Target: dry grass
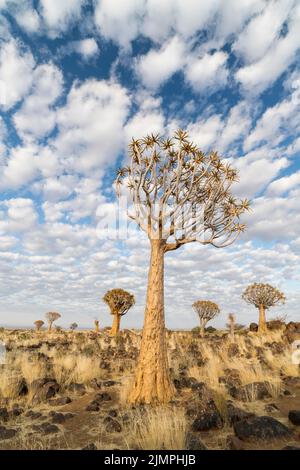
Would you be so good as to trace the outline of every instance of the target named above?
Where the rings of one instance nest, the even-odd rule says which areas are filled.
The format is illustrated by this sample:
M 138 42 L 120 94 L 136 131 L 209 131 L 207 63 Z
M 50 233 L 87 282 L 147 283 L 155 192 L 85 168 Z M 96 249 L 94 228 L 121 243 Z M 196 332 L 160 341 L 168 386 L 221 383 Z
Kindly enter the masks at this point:
M 161 407 L 154 408 L 150 407 L 139 411 L 134 411 L 132 416 L 130 429 L 128 429 L 127 442 L 128 448 L 132 449 L 149 450 L 181 450 L 186 448 L 186 438 L 188 426 L 184 410 L 179 408 Z M 135 425 L 132 427 L 132 422 Z

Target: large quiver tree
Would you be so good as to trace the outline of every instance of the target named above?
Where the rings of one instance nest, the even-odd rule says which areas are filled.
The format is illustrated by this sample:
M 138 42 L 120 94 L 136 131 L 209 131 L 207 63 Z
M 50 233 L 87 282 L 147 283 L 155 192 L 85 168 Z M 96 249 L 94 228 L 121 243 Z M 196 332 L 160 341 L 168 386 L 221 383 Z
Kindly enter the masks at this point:
M 135 304 L 135 299 L 133 295 L 126 291 L 122 289 L 111 289 L 104 295 L 103 300 L 109 307 L 110 311 L 114 318 L 113 323 L 110 334 L 115 337 L 119 333 L 120 325 L 120 320 L 122 316 L 126 314 L 131 307 Z
M 119 170 L 116 182 L 118 196 L 122 193 L 122 183 L 127 186 L 132 207 L 128 214 L 147 235 L 150 241 L 151 251 L 144 325 L 140 352 L 134 385 L 128 400 L 132 402 L 168 402 L 174 394 L 174 387 L 170 379 L 167 357 L 164 312 L 164 256 L 168 251 L 175 250 L 185 244 L 197 241 L 203 244 L 209 244 L 219 247 L 224 247 L 233 243 L 245 226 L 239 222 L 240 215 L 249 207 L 249 202 L 235 199 L 230 192 L 231 185 L 237 180 L 237 171 L 227 163 L 222 162 L 216 152 L 205 154 L 190 141 L 186 132 L 178 130 L 172 139 L 164 139 L 159 136 L 151 135 L 139 140 L 133 139 L 130 145 L 130 165 Z
M 48 322 L 48 331 L 51 332 L 52 330 L 52 326 L 55 321 L 61 317 L 61 315 L 59 313 L 55 312 L 49 312 L 46 314 L 46 318 Z
M 249 286 L 248 286 L 242 295 L 242 298 L 248 303 L 253 305 L 259 309 L 259 326 L 258 330 L 260 334 L 266 331 L 266 316 L 265 311 L 272 307 L 276 306 L 280 304 L 284 304 L 286 299 L 283 293 L 276 288 L 268 284 L 259 283 L 255 283 Z

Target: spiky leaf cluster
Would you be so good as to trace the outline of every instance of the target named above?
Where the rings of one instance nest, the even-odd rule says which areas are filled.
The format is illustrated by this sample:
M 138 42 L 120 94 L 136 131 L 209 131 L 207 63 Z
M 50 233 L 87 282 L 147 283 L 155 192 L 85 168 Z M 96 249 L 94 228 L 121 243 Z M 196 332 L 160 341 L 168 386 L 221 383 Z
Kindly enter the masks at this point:
M 258 308 L 262 306 L 266 309 L 275 306 L 279 304 L 284 304 L 286 299 L 283 293 L 276 288 L 268 284 L 259 283 L 255 283 L 247 287 L 242 296 L 243 299 L 248 303 L 253 305 Z
M 49 320 L 47 321 L 52 323 L 61 317 L 61 315 L 59 313 L 55 312 L 49 312 L 47 313 L 46 314 L 46 319 Z
M 230 164 L 222 161 L 216 152 L 204 153 L 190 140 L 187 133 L 179 129 L 171 139 L 165 139 L 158 135 L 150 135 L 138 140 L 132 139 L 129 149 L 130 155 L 130 164 L 118 171 L 116 182 L 117 192 L 121 195 L 121 186 L 127 184 L 133 205 L 132 213 L 127 214 L 152 238 L 167 240 L 172 237 L 172 242 L 166 247 L 166 251 L 176 249 L 182 244 L 201 240 L 204 244 L 208 243 L 221 247 L 232 243 L 245 228 L 244 224 L 240 224 L 240 216 L 249 209 L 249 201 L 236 199 L 231 192 L 231 185 L 238 180 L 238 173 Z
M 195 302 L 194 302 L 192 306 L 195 311 L 198 315 L 200 319 L 203 323 L 205 323 L 214 318 L 220 313 L 220 310 L 218 305 L 211 301 L 199 300 Z
M 109 307 L 112 315 L 122 315 L 126 314 L 131 307 L 135 304 L 135 299 L 133 295 L 122 289 L 112 289 L 107 292 L 103 298 L 103 300 Z

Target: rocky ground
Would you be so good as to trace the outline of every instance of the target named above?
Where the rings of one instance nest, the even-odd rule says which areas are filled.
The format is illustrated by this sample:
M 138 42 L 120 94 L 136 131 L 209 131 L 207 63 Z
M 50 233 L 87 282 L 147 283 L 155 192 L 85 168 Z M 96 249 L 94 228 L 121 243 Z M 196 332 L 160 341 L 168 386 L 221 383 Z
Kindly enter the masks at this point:
M 89 332 L 59 332 L 54 334 L 1 330 L 0 339 L 6 343 L 7 351 L 6 363 L 0 367 L 0 449 L 164 449 L 226 449 L 230 450 L 251 449 L 300 449 L 300 383 L 299 366 L 292 363 L 293 341 L 299 337 L 300 323 L 287 326 L 283 325 L 269 331 L 265 337 L 260 338 L 254 328 L 238 332 L 232 344 L 226 332 L 208 332 L 204 340 L 192 332 L 167 332 L 168 337 L 171 373 L 177 392 L 173 402 L 166 407 L 152 408 L 148 406 L 130 407 L 126 406 L 126 394 L 133 376 L 140 342 L 140 333 L 124 330 L 117 339 L 109 337 L 107 330 L 96 334 Z

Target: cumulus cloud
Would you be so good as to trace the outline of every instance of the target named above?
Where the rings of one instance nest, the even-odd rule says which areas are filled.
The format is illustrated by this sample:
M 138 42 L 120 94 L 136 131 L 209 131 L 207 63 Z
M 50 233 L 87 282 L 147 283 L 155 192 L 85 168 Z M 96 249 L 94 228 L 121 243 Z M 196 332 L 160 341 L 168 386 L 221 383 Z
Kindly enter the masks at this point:
M 69 26 L 73 22 L 79 19 L 81 14 L 81 10 L 84 0 L 64 0 L 63 2 L 59 1 L 47 0 L 40 0 L 40 12 L 48 29 L 48 34 L 53 37 L 57 36 L 66 30 Z
M 88 38 L 76 41 L 72 41 L 68 44 L 60 49 L 60 52 L 64 55 L 75 53 L 81 56 L 84 60 L 88 61 L 89 59 L 94 58 L 98 56 L 100 52 L 97 42 L 93 37 Z
M 224 87 L 226 84 L 228 75 L 228 71 L 226 67 L 226 63 L 228 58 L 227 54 L 221 51 L 216 52 L 211 54 L 207 53 L 202 57 L 198 58 L 190 55 L 185 72 L 186 81 L 192 86 L 195 91 L 200 92 L 218 87 Z
M 240 82 L 242 86 L 247 92 L 254 93 L 261 93 L 267 88 L 285 72 L 295 59 L 296 54 L 300 46 L 299 41 L 300 11 L 300 5 L 296 4 L 290 15 L 287 27 L 288 29 L 286 35 L 279 37 L 277 41 L 274 42 L 267 52 L 262 58 L 255 62 L 238 69 L 235 75 L 236 79 Z
M 19 41 L 12 39 L 2 44 L 0 51 L 0 105 L 2 109 L 7 110 L 11 108 L 23 98 L 29 90 L 32 83 L 32 73 L 35 63 L 33 56 L 29 50 L 22 47 Z
M 63 89 L 63 77 L 61 72 L 57 67 L 52 64 L 45 64 L 37 67 L 32 74 L 32 88 L 29 95 L 25 100 L 21 108 L 14 116 L 14 124 L 20 136 L 24 139 L 32 138 L 38 139 L 50 133 L 54 127 L 56 122 L 56 113 L 53 107 L 54 103 L 61 94 Z

